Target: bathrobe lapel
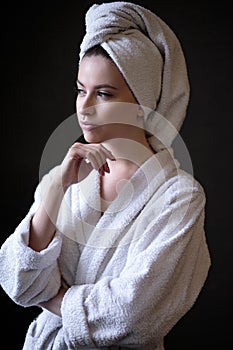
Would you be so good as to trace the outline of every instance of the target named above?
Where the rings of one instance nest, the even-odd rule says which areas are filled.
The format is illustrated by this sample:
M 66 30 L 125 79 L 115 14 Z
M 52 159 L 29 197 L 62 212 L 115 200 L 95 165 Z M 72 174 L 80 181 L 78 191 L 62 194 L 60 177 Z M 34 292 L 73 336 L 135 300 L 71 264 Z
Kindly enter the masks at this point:
M 81 185 L 80 198 L 83 227 L 85 232 L 86 242 L 85 246 L 80 257 L 80 262 L 78 265 L 76 277 L 78 283 L 95 283 L 100 269 L 103 262 L 110 250 L 130 243 L 133 237 L 133 233 L 130 229 L 135 219 L 140 213 L 151 197 L 165 180 L 175 167 L 175 163 L 168 161 L 170 156 L 168 151 L 162 151 L 148 159 L 126 184 L 115 201 L 109 207 L 105 213 L 101 217 L 100 208 L 100 187 L 99 176 L 97 172 L 92 172 L 85 183 Z

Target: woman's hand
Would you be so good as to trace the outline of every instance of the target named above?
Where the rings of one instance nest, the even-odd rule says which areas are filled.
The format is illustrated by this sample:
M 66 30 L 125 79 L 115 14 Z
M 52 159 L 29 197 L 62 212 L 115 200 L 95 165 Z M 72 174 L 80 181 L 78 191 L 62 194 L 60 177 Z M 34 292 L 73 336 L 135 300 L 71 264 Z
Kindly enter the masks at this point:
M 57 295 L 49 300 L 41 303 L 38 306 L 48 310 L 49 311 L 61 317 L 61 306 L 64 295 L 67 290 L 66 288 L 62 287 L 61 287 Z
M 58 172 L 57 177 L 55 181 L 61 185 L 65 191 L 71 184 L 77 183 L 81 181 L 94 169 L 98 171 L 100 175 L 104 176 L 105 172 L 109 173 L 109 168 L 107 163 L 107 159 L 115 160 L 113 154 L 106 148 L 101 144 L 84 144 L 77 142 L 71 146 L 64 159 L 61 165 L 60 171 Z

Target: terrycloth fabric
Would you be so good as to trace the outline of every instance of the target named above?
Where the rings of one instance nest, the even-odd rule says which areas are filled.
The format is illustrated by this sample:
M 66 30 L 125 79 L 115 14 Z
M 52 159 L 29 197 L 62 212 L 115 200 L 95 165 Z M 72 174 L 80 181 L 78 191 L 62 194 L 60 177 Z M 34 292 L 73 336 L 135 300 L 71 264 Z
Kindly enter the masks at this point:
M 0 248 L 0 282 L 3 289 L 15 303 L 27 307 L 35 305 L 56 295 L 62 283 L 69 287 L 62 304 L 62 314 L 61 318 L 45 310 L 30 325 L 23 350 L 31 350 L 118 349 L 163 350 L 163 337 L 192 306 L 200 292 L 206 279 L 210 265 L 210 259 L 204 232 L 204 219 L 205 197 L 201 186 L 190 175 L 179 169 L 168 150 L 164 150 L 150 157 L 133 176 L 103 216 L 99 212 L 100 191 L 99 173 L 93 170 L 84 182 L 70 187 L 66 194 L 61 207 L 57 224 L 59 230 L 49 246 L 40 252 L 36 252 L 28 247 L 29 223 L 41 200 L 41 189 L 51 181 L 54 170 L 43 177 L 41 184 L 36 188 L 35 200 L 28 214 Z
M 189 83 L 184 55 L 179 41 L 174 33 L 163 20 L 149 10 L 131 2 L 110 2 L 112 3 L 95 4 L 90 7 L 86 14 L 86 33 L 80 47 L 80 60 L 87 50 L 92 47 L 99 44 L 106 50 L 121 72 L 138 102 L 138 103 L 155 113 L 145 113 L 145 129 L 154 135 L 149 141 L 155 150 L 161 149 L 165 146 L 169 147 L 180 129 L 186 114 L 187 105 L 189 98 Z

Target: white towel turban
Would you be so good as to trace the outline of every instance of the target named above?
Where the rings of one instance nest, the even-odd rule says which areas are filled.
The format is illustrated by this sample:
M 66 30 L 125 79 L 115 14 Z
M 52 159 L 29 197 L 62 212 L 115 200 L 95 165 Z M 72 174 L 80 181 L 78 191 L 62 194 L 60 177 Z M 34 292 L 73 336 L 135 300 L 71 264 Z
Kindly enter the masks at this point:
M 96 45 L 100 45 L 105 49 L 120 71 L 125 79 L 138 102 L 142 106 L 154 112 L 150 113 L 145 113 L 145 129 L 155 136 L 150 138 L 151 146 L 156 150 L 170 146 L 181 126 L 185 117 L 189 98 L 189 83 L 184 55 L 179 41 L 173 31 L 156 15 L 149 10 L 134 3 L 117 1 L 119 2 L 114 2 L 92 5 L 87 12 L 85 20 L 86 27 L 86 31 L 80 47 L 80 61 L 88 49 Z

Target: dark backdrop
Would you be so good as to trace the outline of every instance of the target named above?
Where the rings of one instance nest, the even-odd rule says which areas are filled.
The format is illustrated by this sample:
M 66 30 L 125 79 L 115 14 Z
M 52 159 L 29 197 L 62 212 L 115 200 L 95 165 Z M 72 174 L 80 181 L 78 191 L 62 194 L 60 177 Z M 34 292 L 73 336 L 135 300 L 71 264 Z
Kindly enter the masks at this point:
M 212 259 L 212 266 L 206 283 L 195 305 L 178 323 L 166 338 L 166 350 L 181 350 L 228 349 L 227 343 L 231 342 L 232 322 L 232 237 L 231 211 L 232 183 L 232 16 L 230 1 L 158 0 L 154 2 L 149 1 L 136 1 L 155 12 L 170 25 L 181 41 L 187 61 L 191 87 L 191 98 L 186 118 L 181 133 L 191 156 L 195 176 L 204 187 L 207 195 L 206 218 L 206 233 Z M 41 1 L 6 3 L 1 9 L 1 56 L 2 90 L 1 115 L 2 145 L 1 168 L 2 214 L 1 244 L 13 231 L 25 215 L 32 201 L 34 189 L 37 183 L 41 155 L 46 142 L 52 132 L 63 120 L 75 112 L 75 99 L 74 84 L 76 77 L 79 46 L 84 30 L 84 14 L 93 1 L 75 1 Z M 7 349 L 20 350 L 22 346 L 28 325 L 38 313 L 38 308 L 23 308 L 14 304 L 1 288 L 0 293 L 2 314 L 1 343 L 7 342 Z

